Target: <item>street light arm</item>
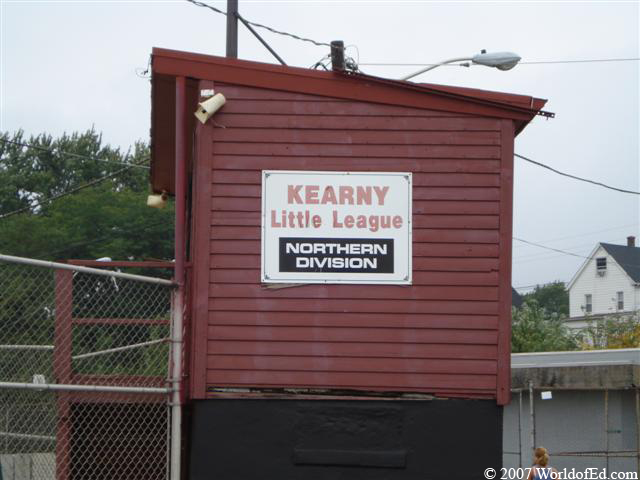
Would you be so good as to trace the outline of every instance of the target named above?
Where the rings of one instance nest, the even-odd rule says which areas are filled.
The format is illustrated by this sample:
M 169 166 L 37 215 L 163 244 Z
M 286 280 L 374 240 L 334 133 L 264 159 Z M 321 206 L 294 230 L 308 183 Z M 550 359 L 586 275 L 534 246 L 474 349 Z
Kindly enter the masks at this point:
M 399 80 L 407 80 L 416 76 L 443 65 L 451 63 L 465 61 L 469 61 L 473 60 L 473 57 L 463 57 L 459 58 L 452 58 L 430 66 L 422 69 L 414 73 L 404 77 Z

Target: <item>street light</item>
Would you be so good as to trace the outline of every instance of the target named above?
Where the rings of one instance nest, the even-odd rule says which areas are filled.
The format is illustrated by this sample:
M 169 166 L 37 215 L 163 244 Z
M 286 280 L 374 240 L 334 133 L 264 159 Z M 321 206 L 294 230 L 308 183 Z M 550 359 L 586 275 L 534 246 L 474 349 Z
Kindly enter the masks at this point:
M 407 80 L 425 72 L 446 64 L 457 62 L 466 62 L 470 61 L 475 64 L 493 67 L 504 71 L 512 69 L 521 59 L 520 55 L 510 52 L 503 52 L 487 53 L 484 49 L 482 52 L 472 57 L 455 58 L 443 61 L 420 70 L 400 79 L 403 80 Z M 467 63 L 462 65 L 467 67 L 471 64 Z

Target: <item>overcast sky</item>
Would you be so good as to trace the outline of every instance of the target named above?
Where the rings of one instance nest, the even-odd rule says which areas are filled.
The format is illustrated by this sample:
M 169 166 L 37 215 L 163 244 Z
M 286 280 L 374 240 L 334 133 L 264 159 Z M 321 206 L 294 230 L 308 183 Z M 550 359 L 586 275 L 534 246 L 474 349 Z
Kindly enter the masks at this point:
M 24 130 L 28 134 L 83 131 L 94 125 L 106 142 L 126 148 L 136 140 L 149 138 L 150 98 L 149 82 L 135 73 L 145 69 L 153 46 L 218 55 L 225 53 L 225 17 L 183 1 L 0 1 L 1 32 L 0 131 Z M 247 19 L 323 42 L 340 39 L 350 46 L 348 54 L 359 60 L 363 72 L 393 79 L 412 72 L 418 67 L 369 65 L 375 63 L 429 63 L 477 53 L 482 49 L 516 51 L 524 62 L 640 58 L 639 2 L 541 2 L 263 1 L 255 2 L 240 0 L 240 11 Z M 556 119 L 536 118 L 516 140 L 516 152 L 566 172 L 630 190 L 640 190 L 639 129 L 639 61 L 592 63 L 523 64 L 506 73 L 484 67 L 441 67 L 414 80 L 525 94 L 549 100 L 545 109 L 556 113 Z M 581 255 L 588 255 L 598 241 L 624 244 L 628 235 L 640 236 L 640 196 L 611 191 L 565 178 L 515 159 L 514 236 Z M 520 287 L 557 280 L 569 281 L 582 262 L 582 258 L 556 253 L 514 241 L 513 286 Z M 290 65 L 309 67 L 327 53 L 326 48 L 259 31 Z M 272 56 L 240 25 L 239 56 L 244 59 L 274 63 Z M 227 2 L 208 2 L 224 10 Z

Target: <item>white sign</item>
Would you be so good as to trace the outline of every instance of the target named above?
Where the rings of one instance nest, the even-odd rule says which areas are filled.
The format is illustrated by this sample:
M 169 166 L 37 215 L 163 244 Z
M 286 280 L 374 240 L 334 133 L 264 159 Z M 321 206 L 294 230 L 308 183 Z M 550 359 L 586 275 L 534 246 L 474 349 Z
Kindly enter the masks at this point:
M 262 246 L 261 267 L 262 281 L 266 283 L 340 283 L 363 284 L 411 284 L 412 239 L 411 235 L 412 173 L 287 171 L 262 171 Z

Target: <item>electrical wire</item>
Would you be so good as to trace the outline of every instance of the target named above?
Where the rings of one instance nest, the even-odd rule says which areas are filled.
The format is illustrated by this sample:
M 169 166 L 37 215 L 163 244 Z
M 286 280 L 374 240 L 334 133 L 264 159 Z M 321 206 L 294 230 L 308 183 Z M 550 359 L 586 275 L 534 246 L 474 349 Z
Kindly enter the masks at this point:
M 49 149 L 44 147 L 18 142 L 11 140 L 0 138 L 1 142 L 12 144 L 18 146 L 29 148 L 46 152 L 56 155 L 56 154 L 61 155 L 75 157 L 81 159 L 104 162 L 108 163 L 126 165 L 125 166 L 149 169 L 149 166 L 127 162 L 121 162 L 87 156 L 70 152 L 63 151 L 58 149 Z
M 580 237 L 586 237 L 597 233 L 608 232 L 614 230 L 619 230 L 624 228 L 633 227 L 637 227 L 639 223 L 635 223 L 629 224 L 593 231 L 585 232 L 579 234 L 561 237 L 557 237 L 550 239 L 546 239 L 542 242 L 552 242 Z
M 332 46 L 328 43 L 321 42 L 308 38 L 302 37 L 288 32 L 280 31 L 266 25 L 254 22 L 244 19 L 247 23 L 253 26 L 260 28 L 265 29 L 273 33 L 289 37 L 297 40 L 306 42 L 311 43 L 317 46 L 324 46 L 328 47 Z M 207 8 L 215 12 L 226 16 L 227 12 L 221 10 L 208 4 L 195 0 L 186 0 L 186 1 L 195 5 L 201 7 Z
M 517 237 L 513 237 L 514 240 L 548 250 L 564 254 L 586 259 L 591 258 L 586 256 L 577 254 L 563 250 L 551 247 L 519 238 Z
M 2 220 L 20 213 L 30 210 L 47 202 L 50 202 L 72 194 L 100 183 L 105 180 L 112 178 L 126 171 L 131 168 L 131 165 L 114 172 L 68 190 L 44 199 L 38 201 L 26 207 L 0 215 L 0 220 Z
M 561 64 L 584 63 L 616 62 L 639 61 L 640 57 L 634 57 L 632 58 L 620 58 L 598 59 L 559 60 L 543 61 L 524 61 L 518 62 L 518 65 L 528 65 L 551 64 Z M 382 62 L 363 63 L 360 65 L 367 66 L 388 66 L 411 67 L 423 67 L 439 65 L 435 63 L 396 63 L 390 62 L 386 63 Z M 462 66 L 459 64 L 449 64 L 443 66 Z
M 519 238 L 513 236 L 513 239 L 521 242 L 541 248 L 568 255 L 584 259 L 590 260 L 593 256 L 588 256 L 577 254 L 563 250 L 550 247 L 544 245 Z M 617 264 L 624 267 L 630 267 L 637 268 L 639 264 L 635 264 L 621 263 L 616 261 Z M 607 243 L 605 242 L 597 242 L 600 243 Z
M 516 153 L 514 153 L 514 156 L 541 167 L 563 176 L 588 183 L 589 183 L 619 192 L 632 194 L 636 195 L 640 195 L 640 192 L 636 191 L 628 190 L 615 187 L 607 185 L 603 183 L 569 174 L 562 172 L 542 163 L 538 162 L 526 157 Z

